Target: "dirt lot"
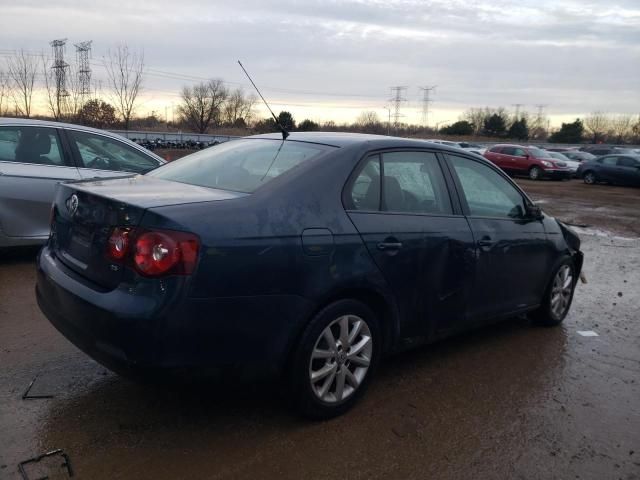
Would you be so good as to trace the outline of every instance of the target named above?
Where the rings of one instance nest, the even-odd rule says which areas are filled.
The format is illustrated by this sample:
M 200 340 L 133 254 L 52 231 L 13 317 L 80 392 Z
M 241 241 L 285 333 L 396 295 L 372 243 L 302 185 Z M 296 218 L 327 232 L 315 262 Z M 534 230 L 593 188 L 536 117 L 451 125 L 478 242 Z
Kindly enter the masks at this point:
M 561 328 L 533 328 L 526 319 L 516 319 L 386 360 L 365 399 L 350 414 L 328 422 L 310 423 L 293 416 L 282 406 L 276 386 L 255 385 L 236 388 L 220 381 L 188 388 L 162 388 L 138 385 L 116 376 L 83 355 L 54 330 L 39 311 L 33 295 L 35 249 L 5 252 L 0 261 L 0 479 L 19 479 L 18 462 L 60 447 L 68 454 L 77 479 L 101 479 L 370 478 L 507 479 L 640 479 L 640 240 L 619 237 L 639 237 L 640 191 L 606 186 L 587 187 L 578 182 L 520 182 L 546 210 L 574 223 L 592 225 L 583 236 L 588 284 L 579 285 L 572 310 Z M 30 479 L 47 473 L 51 478 L 66 478 L 59 456 L 26 467 Z M 22 400 L 21 395 L 35 377 L 32 394 L 51 394 L 53 398 Z M 595 331 L 599 336 L 581 336 L 578 331 Z

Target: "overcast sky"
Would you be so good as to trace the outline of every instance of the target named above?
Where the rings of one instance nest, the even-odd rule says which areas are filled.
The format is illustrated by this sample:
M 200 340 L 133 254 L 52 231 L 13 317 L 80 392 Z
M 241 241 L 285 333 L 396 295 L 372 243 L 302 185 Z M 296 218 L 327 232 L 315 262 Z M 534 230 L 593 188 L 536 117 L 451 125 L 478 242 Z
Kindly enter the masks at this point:
M 50 52 L 49 40 L 68 37 L 67 57 L 74 58 L 73 42 L 93 40 L 94 79 L 104 79 L 105 71 L 99 64 L 107 49 L 121 42 L 144 52 L 148 69 L 140 112 L 155 109 L 163 116 L 178 100 L 179 88 L 200 78 L 222 78 L 232 87 L 248 85 L 235 61 L 241 59 L 276 110 L 289 109 L 299 121 L 306 117 L 318 120 L 352 120 L 361 110 L 375 110 L 384 118 L 392 85 L 407 85 L 405 111 L 408 122 L 420 121 L 420 86 L 438 85 L 433 96 L 431 122 L 453 120 L 467 107 L 511 107 L 518 102 L 533 114 L 536 104 L 544 104 L 554 123 L 597 110 L 613 113 L 640 114 L 640 0 L 426 0 L 294 1 L 238 0 L 223 2 L 199 0 L 161 1 L 0 0 L 0 53 L 21 48 L 35 52 Z

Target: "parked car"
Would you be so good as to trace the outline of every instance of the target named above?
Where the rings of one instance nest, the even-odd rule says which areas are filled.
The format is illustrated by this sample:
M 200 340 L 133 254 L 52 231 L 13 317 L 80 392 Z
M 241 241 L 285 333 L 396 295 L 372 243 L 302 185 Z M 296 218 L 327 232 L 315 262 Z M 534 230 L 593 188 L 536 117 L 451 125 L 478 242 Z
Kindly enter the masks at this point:
M 582 178 L 586 184 L 593 184 L 601 182 L 630 186 L 640 186 L 640 155 L 630 154 L 628 155 L 608 155 L 597 158 L 593 160 L 587 161 L 581 163 L 577 173 L 578 177 Z
M 563 153 L 558 152 L 548 151 L 549 155 L 556 160 L 560 161 L 566 164 L 571 171 L 573 176 L 575 177 L 578 168 L 580 164 L 580 162 L 569 159 L 565 154 L 567 152 L 561 152 Z
M 523 175 L 527 176 L 532 180 L 539 180 L 543 178 L 562 179 L 570 179 L 573 173 L 566 162 L 554 159 L 549 152 L 536 147 L 505 144 L 493 146 L 485 152 L 484 157 L 491 161 L 506 172 L 512 175 Z
M 580 162 L 590 160 L 598 158 L 590 153 L 581 151 L 574 150 L 576 151 L 566 151 L 562 152 L 563 155 L 571 160 Z
M 102 177 L 113 177 L 147 172 L 165 163 L 162 159 L 133 142 L 115 134 L 95 129 L 62 123 L 8 118 L 0 118 L 0 247 L 42 244 L 49 235 L 50 213 L 56 184 L 60 182 Z
M 579 147 L 545 147 L 544 149 L 550 152 L 557 152 L 564 153 L 570 151 L 577 151 Z
M 567 226 L 544 214 L 506 174 L 479 156 L 424 141 L 357 134 L 293 132 L 286 141 L 277 133 L 231 141 L 179 159 L 145 175 L 124 179 L 58 185 L 52 217 L 52 235 L 38 257 L 37 299 L 52 324 L 86 353 L 116 371 L 205 367 L 223 367 L 282 375 L 289 381 L 291 400 L 304 414 L 322 419 L 343 413 L 361 396 L 383 354 L 397 351 L 418 338 L 432 341 L 492 320 L 528 312 L 542 325 L 557 325 L 566 317 L 583 261 L 579 238 Z
M 579 150 L 590 153 L 595 156 L 600 156 L 612 154 L 634 154 L 635 152 L 631 149 L 628 148 L 610 145 L 591 145 L 583 147 Z
M 478 154 L 478 155 L 482 155 L 486 152 L 487 148 L 481 145 L 475 143 L 463 142 L 458 142 L 459 147 L 467 151 Z

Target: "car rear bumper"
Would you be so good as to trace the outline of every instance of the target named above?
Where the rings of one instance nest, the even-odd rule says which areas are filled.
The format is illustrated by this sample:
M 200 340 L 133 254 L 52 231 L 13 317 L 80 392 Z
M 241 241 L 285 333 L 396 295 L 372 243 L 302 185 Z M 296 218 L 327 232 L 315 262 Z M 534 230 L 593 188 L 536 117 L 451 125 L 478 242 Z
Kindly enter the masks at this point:
M 215 298 L 192 298 L 167 292 L 164 298 L 144 295 L 129 287 L 102 292 L 93 289 L 72 275 L 45 246 L 38 257 L 38 273 L 36 294 L 39 306 L 48 319 L 65 337 L 90 356 L 115 371 L 130 370 L 188 368 L 211 370 L 234 367 L 251 370 L 251 374 L 273 374 L 281 371 L 290 347 L 313 309 L 311 303 L 299 296 L 285 295 Z

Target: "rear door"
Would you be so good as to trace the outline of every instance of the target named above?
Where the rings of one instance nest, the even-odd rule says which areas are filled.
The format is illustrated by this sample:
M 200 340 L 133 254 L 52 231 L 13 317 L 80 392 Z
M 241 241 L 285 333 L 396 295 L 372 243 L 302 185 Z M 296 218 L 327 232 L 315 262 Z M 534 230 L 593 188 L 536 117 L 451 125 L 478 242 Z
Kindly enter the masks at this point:
M 618 178 L 618 169 L 617 165 L 618 157 L 614 155 L 608 155 L 600 158 L 597 161 L 598 166 L 597 169 L 598 180 L 615 183 Z
M 0 227 L 5 235 L 12 237 L 46 237 L 49 233 L 49 219 L 56 183 L 80 179 L 79 173 L 62 146 L 57 129 L 47 127 L 9 125 L 0 127 Z
M 346 190 L 345 201 L 349 216 L 358 230 L 369 252 L 385 278 L 396 299 L 403 320 L 401 333 L 405 337 L 431 335 L 443 325 L 454 329 L 463 319 L 473 271 L 473 261 L 469 247 L 472 243 L 471 231 L 457 204 L 452 203 L 440 162 L 435 153 L 424 151 L 394 151 L 374 154 L 364 160 Z
M 618 183 L 631 186 L 640 186 L 640 162 L 632 157 L 618 156 L 617 161 L 617 175 Z
M 475 281 L 469 308 L 469 321 L 476 321 L 519 311 L 537 305 L 541 298 L 546 284 L 546 276 L 552 260 L 553 250 L 548 242 L 542 221 L 527 216 L 526 199 L 508 179 L 483 162 L 447 153 L 447 160 L 461 198 L 462 206 L 474 234 L 477 263 Z
M 82 178 L 116 177 L 134 174 L 144 174 L 160 166 L 161 162 L 153 156 L 125 143 L 108 136 L 95 133 L 77 130 L 65 130 L 68 139 Z

